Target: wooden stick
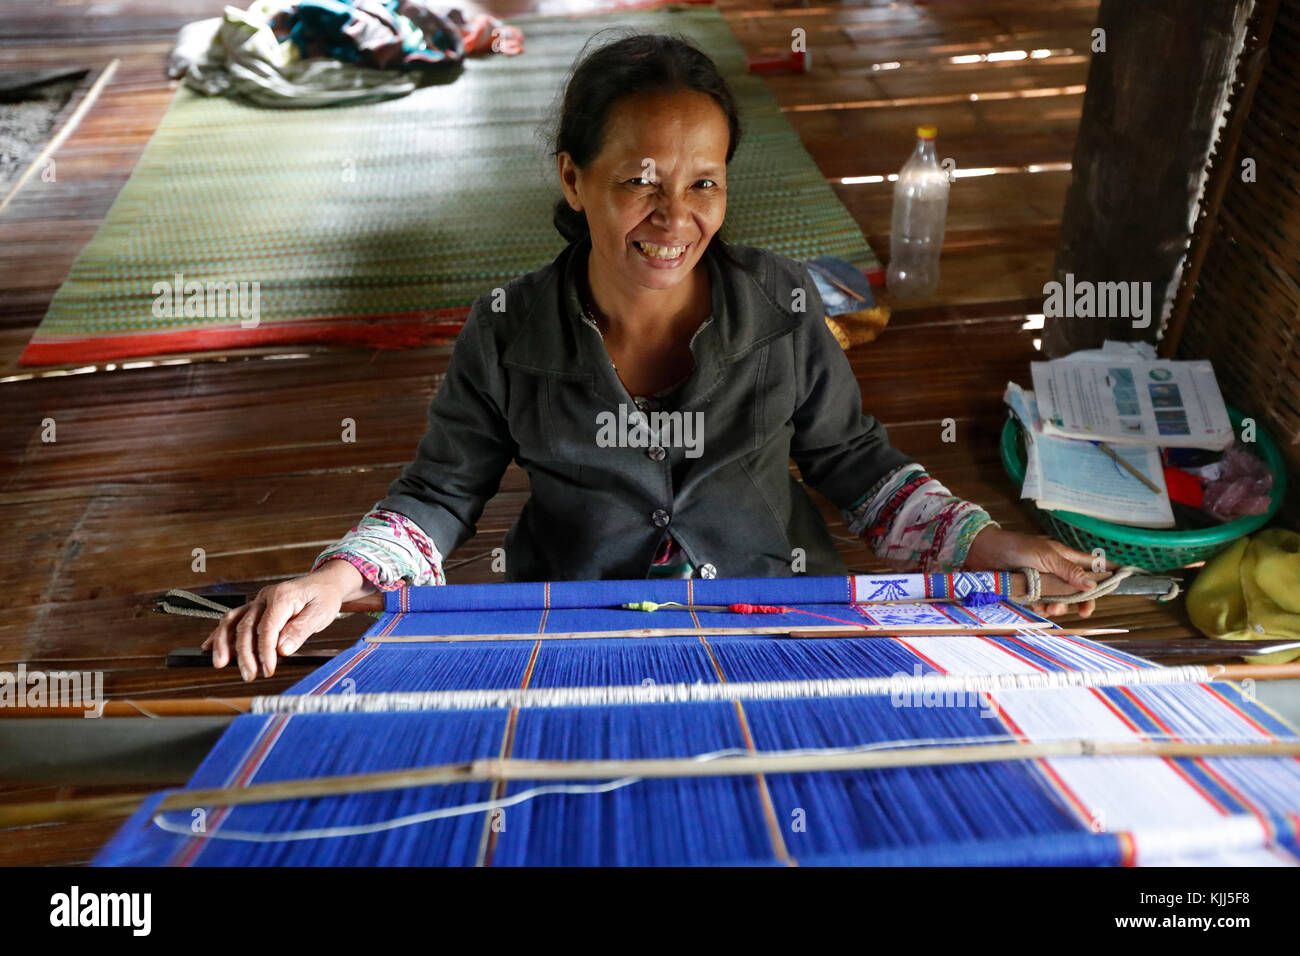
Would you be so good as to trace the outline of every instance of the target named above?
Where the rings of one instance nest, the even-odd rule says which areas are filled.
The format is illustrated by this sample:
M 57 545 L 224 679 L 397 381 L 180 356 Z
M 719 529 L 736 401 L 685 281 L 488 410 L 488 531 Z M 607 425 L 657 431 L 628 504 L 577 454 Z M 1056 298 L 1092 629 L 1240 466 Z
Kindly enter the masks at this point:
M 232 716 L 251 712 L 256 698 L 249 696 L 224 698 L 163 698 L 137 701 L 130 699 L 113 700 L 105 702 L 100 717 L 110 717 Z M 1234 681 L 1249 680 L 1262 681 L 1300 679 L 1300 661 L 1282 664 L 1264 665 L 1239 664 L 1231 665 L 1211 665 L 1206 668 L 1210 680 Z M 24 707 L 0 708 L 0 719 L 65 718 L 85 718 L 87 710 L 81 707 Z M 955 675 L 977 680 L 980 675 Z
M 1154 493 L 1161 494 L 1161 489 L 1134 466 L 1116 452 L 1110 445 L 1102 441 L 1096 441 L 1095 445 L 1116 463 L 1141 482 Z
M 1105 647 L 1150 659 L 1171 660 L 1198 659 L 1218 659 L 1276 652 L 1282 650 L 1300 650 L 1300 643 L 1282 640 L 1256 640 L 1230 641 L 1214 638 L 1183 638 L 1135 637 L 1102 640 Z
M 379 635 L 366 637 L 367 643 L 425 643 L 644 638 L 741 635 L 780 635 L 801 639 L 882 635 L 888 636 L 972 636 L 1018 634 L 1028 630 L 1056 635 L 1090 637 L 1102 635 L 1129 633 L 1126 629 L 1102 628 L 1060 629 L 1046 623 L 1028 622 L 1020 625 L 992 625 L 969 628 L 913 625 L 905 626 L 877 625 L 852 626 L 840 625 L 811 626 L 793 629 L 788 626 L 761 626 L 745 628 L 709 627 L 683 628 L 653 628 L 575 632 L 444 635 Z
M 158 813 L 202 807 L 233 806 L 471 782 L 519 781 L 562 781 L 681 778 L 882 769 L 1012 761 L 1047 758 L 1109 756 L 1198 757 L 1300 757 L 1300 741 L 1212 743 L 1169 741 L 1101 741 L 1075 739 L 1039 742 L 1008 742 L 853 752 L 832 752 L 797 755 L 759 754 L 706 760 L 683 758 L 564 761 L 490 758 L 463 763 L 390 771 L 280 781 L 240 787 L 185 790 L 167 794 L 158 805 Z M 125 795 L 43 803 L 0 805 L 0 827 L 119 817 L 131 814 L 144 802 L 139 796 Z
M 1041 595 L 1045 602 L 1053 596 L 1073 595 L 1079 591 L 1076 587 L 1052 575 L 1044 573 L 1041 577 Z M 376 592 L 356 600 L 344 603 L 341 608 L 342 612 L 353 613 L 385 610 L 384 595 Z M 1011 596 L 1008 600 L 1020 602 L 1027 596 L 1028 592 L 1025 576 L 1018 571 L 1010 574 L 1011 586 Z M 1111 576 L 1111 572 L 1090 573 L 1086 572 L 1089 578 L 1098 583 L 1105 581 Z M 862 600 L 855 603 L 871 605 L 901 603 L 897 601 L 868 601 Z
M 121 699 L 105 701 L 99 711 L 89 706 L 26 706 L 0 707 L 0 719 L 79 718 L 143 717 L 232 716 L 250 712 L 254 696 L 222 698 L 195 698 Z

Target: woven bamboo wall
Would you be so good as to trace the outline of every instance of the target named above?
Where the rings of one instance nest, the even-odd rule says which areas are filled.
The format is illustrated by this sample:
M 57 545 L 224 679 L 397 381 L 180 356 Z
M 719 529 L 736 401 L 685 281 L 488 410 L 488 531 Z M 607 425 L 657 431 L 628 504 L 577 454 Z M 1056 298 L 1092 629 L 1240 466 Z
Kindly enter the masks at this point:
M 1191 290 L 1186 317 L 1176 349 L 1179 358 L 1209 358 L 1214 364 L 1225 399 L 1257 419 L 1279 443 L 1288 462 L 1289 491 L 1280 523 L 1300 530 L 1300 300 L 1300 0 L 1280 0 L 1268 42 L 1268 51 L 1236 145 L 1225 144 L 1215 163 L 1228 163 L 1222 202 L 1200 224 L 1206 246 L 1203 264 Z M 1254 160 L 1253 183 L 1242 163 Z

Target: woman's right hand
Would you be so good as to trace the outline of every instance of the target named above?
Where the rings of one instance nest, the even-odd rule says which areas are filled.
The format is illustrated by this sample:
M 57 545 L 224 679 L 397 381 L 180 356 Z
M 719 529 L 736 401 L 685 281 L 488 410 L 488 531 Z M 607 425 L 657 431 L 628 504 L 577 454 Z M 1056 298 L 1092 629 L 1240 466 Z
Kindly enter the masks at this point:
M 228 611 L 202 645 L 203 650 L 211 649 L 214 668 L 224 668 L 234 653 L 243 680 L 251 682 L 258 674 L 259 666 L 264 677 L 274 676 L 278 656 L 288 656 L 297 650 L 314 634 L 322 630 L 335 620 L 343 603 L 360 597 L 375 590 L 350 563 L 333 559 L 308 575 L 264 587 L 254 598 L 241 607 Z

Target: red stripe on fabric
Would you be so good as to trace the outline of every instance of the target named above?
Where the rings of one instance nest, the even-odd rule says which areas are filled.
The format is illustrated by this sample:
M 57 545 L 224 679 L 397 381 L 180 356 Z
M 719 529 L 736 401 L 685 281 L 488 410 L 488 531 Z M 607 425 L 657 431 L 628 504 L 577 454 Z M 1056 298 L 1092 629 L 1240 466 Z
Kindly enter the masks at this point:
M 1208 684 L 1198 686 L 1204 686 L 1210 691 L 1211 695 L 1227 708 L 1236 714 L 1265 736 L 1276 739 L 1276 735 L 1265 726 L 1261 724 L 1243 710 L 1233 701 Z M 1294 760 L 1300 760 L 1300 757 L 1295 757 Z
M 1200 783 L 1170 757 L 1161 757 L 1163 761 L 1195 792 L 1224 816 L 1231 815 L 1231 811 L 1217 799 Z M 1150 736 L 1124 713 L 1097 688 L 1089 688 L 1092 694 L 1098 699 L 1127 727 L 1142 738 L 1150 740 Z M 1115 689 L 1128 699 L 1169 737 L 1176 741 L 1184 739 L 1177 735 L 1146 706 L 1131 693 L 1129 688 L 1120 687 Z M 1250 802 L 1241 796 L 1198 758 L 1191 758 L 1194 763 L 1216 779 L 1231 793 L 1238 797 L 1244 808 L 1259 817 L 1258 808 L 1253 808 Z
M 1204 758 L 1191 758 L 1193 763 L 1218 782 L 1222 787 L 1236 798 L 1243 808 L 1260 819 L 1265 831 L 1271 835 L 1271 827 L 1265 818 L 1267 814 L 1263 810 L 1231 784 L 1217 771 L 1206 763 Z M 1117 688 L 1127 698 L 1167 735 L 1176 740 L 1183 740 L 1181 736 L 1173 733 L 1171 728 L 1154 713 L 1147 705 L 1132 694 L 1129 688 Z M 1201 784 L 1188 776 L 1181 768 L 1172 763 L 1172 759 L 1167 759 L 1184 778 L 1213 805 L 1226 815 L 1231 811 L 1223 806 L 1205 790 Z
M 497 830 L 492 829 L 493 809 L 486 812 L 481 866 L 491 867 L 497 843 Z M 507 758 L 511 755 L 518 713 L 518 708 L 512 708 L 509 715 L 500 753 L 502 760 Z M 535 642 L 520 683 L 520 689 L 528 689 L 535 666 L 543 642 L 539 640 Z M 489 795 L 490 801 L 497 801 L 504 797 L 508 786 L 507 781 L 499 780 L 494 783 Z M 545 618 L 548 611 L 543 609 L 543 631 Z
M 1032 660 L 1001 644 L 996 643 L 986 635 L 979 635 L 980 639 L 1001 651 L 1041 673 L 1048 673 L 1047 669 L 1036 663 Z M 1005 635 L 1006 639 L 1019 644 L 1031 650 L 1038 650 L 1011 635 Z
M 369 642 L 361 652 L 356 655 L 318 687 L 313 689 L 310 694 L 315 695 L 322 694 L 335 686 L 343 678 L 364 658 L 377 650 L 380 645 Z
M 1072 805 L 1080 821 L 1089 827 L 1089 831 L 1093 829 L 1094 817 L 1078 795 L 1069 787 L 1046 758 L 1038 758 L 1034 760 L 1046 776 L 1050 785 L 1054 787 L 1062 798 Z M 1000 720 L 1020 739 L 1029 739 L 1021 727 L 999 707 L 997 711 Z M 990 693 L 989 699 L 994 700 Z
M 1266 833 L 1271 836 L 1271 826 L 1264 811 L 1229 782 L 1200 757 L 1193 757 L 1192 761 L 1209 775 L 1215 779 L 1221 787 L 1235 797 L 1242 808 L 1253 814 L 1259 819 Z M 1228 810 L 1194 778 L 1190 777 L 1172 758 L 1164 757 L 1165 762 L 1196 791 L 1221 813 L 1228 814 Z M 1166 734 L 1178 741 L 1183 738 L 1175 735 L 1168 725 L 1158 717 L 1154 711 L 1133 695 L 1129 687 L 1114 688 L 1129 700 Z M 1095 696 L 1133 731 L 1142 736 L 1147 736 L 1143 730 L 1130 721 L 1125 713 L 1114 706 L 1099 688 L 1089 688 Z M 1233 710 L 1267 736 L 1273 736 L 1263 727 L 1224 697 L 1211 690 L 1209 694 Z M 1063 666 L 1070 667 L 1069 663 L 1040 648 L 1034 648 L 1038 654 L 1054 659 Z M 1085 644 L 1081 641 L 1066 637 L 1070 642 L 1088 650 L 1097 650 L 1091 645 Z M 1101 656 L 1119 663 L 1128 663 L 1122 659 L 1100 651 Z M 1016 643 L 1025 646 L 1031 646 L 1014 637 L 1010 638 Z M 1131 667 L 1127 670 L 1144 670 L 1139 667 Z M 1196 687 L 1206 687 L 1203 683 Z
M 1039 623 L 1039 619 L 1006 600 L 1004 600 L 998 605 L 1012 612 L 1027 621 L 1034 623 Z
M 260 767 L 287 725 L 290 715 L 276 715 L 265 726 L 244 757 L 236 767 L 235 773 L 227 778 L 226 787 L 245 787 Z M 208 843 L 204 834 L 189 839 L 172 864 L 183 867 L 191 866 Z M 210 822 L 206 832 L 215 832 L 233 811 L 233 807 L 227 806 L 221 808 Z
M 107 334 L 99 336 L 72 336 L 42 335 L 39 330 L 18 358 L 19 365 L 46 365 L 80 361 L 109 360 L 175 353 L 274 345 L 332 344 L 403 348 L 453 339 L 458 335 L 469 312 L 469 306 L 424 312 L 311 318 L 289 321 L 264 321 L 255 328 L 193 329 L 132 334 Z
M 776 858 L 784 864 L 794 866 L 798 862 L 789 854 L 776 816 L 775 809 L 764 774 L 754 774 L 758 786 L 760 801 L 768 828 L 770 841 Z M 742 702 L 734 699 L 733 703 L 746 749 L 751 753 L 757 753 Z M 728 683 L 727 678 L 707 639 L 701 634 L 700 640 L 717 675 L 720 683 Z M 692 618 L 695 619 L 695 612 L 691 611 Z
M 903 638 L 893 637 L 892 640 L 904 647 L 912 654 L 932 667 L 938 672 L 945 675 L 949 672 L 909 643 L 907 639 Z
M 962 620 L 948 612 L 951 605 L 939 604 L 935 604 L 930 606 L 950 621 L 956 624 L 969 625 L 968 621 Z M 972 616 L 976 618 L 977 624 L 981 625 L 985 622 L 972 612 Z
M 1084 641 L 1070 636 L 1060 635 L 1061 639 L 1098 654 L 1114 662 L 1125 665 L 1126 669 L 1139 670 L 1147 668 L 1134 667 L 1132 661 L 1112 654 L 1105 650 L 1103 645 Z
M 803 614 L 825 620 L 847 625 L 851 627 L 860 628 L 868 627 L 859 622 L 846 620 L 797 608 L 786 607 L 782 609 L 786 612 Z
M 1073 806 L 1081 822 L 1086 822 L 1091 830 L 1092 816 L 1081 800 L 1061 778 L 1045 758 L 1036 758 L 1033 762 L 1037 764 L 1061 796 Z M 1029 738 L 1010 716 L 1006 714 L 991 692 L 986 697 L 994 706 L 999 720 L 1020 740 Z M 930 664 L 943 674 L 949 673 L 911 646 L 906 640 L 895 638 L 898 642 L 909 649 L 914 655 Z M 988 641 L 988 637 L 982 637 L 983 640 Z M 999 644 L 999 649 L 1005 650 Z M 1030 666 L 1035 666 L 1029 661 Z
M 1127 831 L 1115 834 L 1120 844 L 1121 852 L 1121 860 L 1120 865 L 1126 867 L 1137 867 L 1137 846 L 1135 836 Z

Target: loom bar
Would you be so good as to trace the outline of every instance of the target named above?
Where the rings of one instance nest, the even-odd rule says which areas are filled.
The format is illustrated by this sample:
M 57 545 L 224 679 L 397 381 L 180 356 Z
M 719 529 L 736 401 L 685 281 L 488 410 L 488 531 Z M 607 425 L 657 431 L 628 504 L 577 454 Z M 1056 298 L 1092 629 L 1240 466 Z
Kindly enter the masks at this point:
M 1094 637 L 1104 635 L 1129 633 L 1125 628 L 1088 628 L 1066 629 L 1057 628 L 1050 622 L 1027 621 L 1013 625 L 989 625 L 977 627 L 944 627 L 940 625 L 872 625 L 854 626 L 832 625 L 791 628 L 787 626 L 658 628 L 582 631 L 578 632 L 434 635 L 386 635 L 365 637 L 366 643 L 435 643 L 640 638 L 714 636 L 784 636 L 796 639 L 873 636 L 989 636 L 1034 633 L 1049 633 L 1054 636 Z
M 685 778 L 884 769 L 1014 761 L 1060 757 L 1143 756 L 1166 758 L 1224 757 L 1300 757 L 1300 741 L 1210 743 L 1178 741 L 1068 739 L 1022 743 L 1008 742 L 868 751 L 734 756 L 708 760 L 681 758 L 565 761 L 489 758 L 465 763 L 380 772 L 278 781 L 241 787 L 183 790 L 169 793 L 158 803 L 158 813 L 202 807 L 235 806 L 451 784 L 517 780 L 554 781 Z M 57 802 L 0 805 L 0 827 L 129 816 L 144 800 L 137 795 L 86 798 Z
M 1121 582 L 1114 594 L 1160 597 L 1168 593 L 1172 585 L 1177 583 L 1174 578 L 1154 575 L 1136 575 Z M 385 610 L 384 593 L 376 592 L 343 604 L 340 610 L 345 613 L 359 613 Z M 1077 594 L 1078 590 L 1075 586 L 1045 572 L 1041 577 L 1041 597 L 1046 599 Z M 1006 599 L 1022 604 L 1028 593 L 1025 574 L 1012 571 L 1009 575 L 1011 583 L 1010 594 Z M 1086 573 L 1095 583 L 1102 583 L 1112 576 L 1111 572 Z M 863 599 L 854 603 L 867 605 L 901 603 L 896 601 L 873 601 Z M 887 575 L 867 575 L 862 577 L 886 580 L 893 576 Z
M 547 688 L 322 695 L 281 695 L 223 698 L 163 698 L 137 702 L 129 699 L 106 701 L 99 716 L 109 717 L 228 716 L 241 713 L 296 713 L 373 712 L 371 702 L 396 706 L 395 710 L 438 709 L 431 704 L 442 700 L 448 710 L 458 705 L 474 709 L 485 707 L 488 697 L 499 698 L 496 707 L 579 706 L 584 693 L 599 698 L 594 704 L 612 704 L 619 695 L 643 695 L 644 699 L 627 702 L 640 703 L 730 700 L 761 693 L 757 688 L 769 687 L 771 699 L 790 699 L 800 694 L 774 692 L 781 685 L 818 684 L 818 696 L 832 696 L 827 691 L 842 683 L 843 696 L 867 696 L 873 694 L 962 691 L 991 693 L 1013 689 L 1049 689 L 1080 686 L 1110 687 L 1219 681 L 1300 679 L 1300 662 L 1269 665 L 1194 665 L 1126 670 L 1038 672 L 1019 674 L 973 675 L 927 675 L 920 677 L 839 679 L 811 682 L 766 682 L 714 684 L 644 685 L 586 688 Z M 0 710 L 9 719 L 65 717 L 85 718 L 87 709 L 80 707 L 24 707 Z M 1182 680 L 1170 679 L 1171 674 L 1181 675 Z

